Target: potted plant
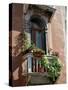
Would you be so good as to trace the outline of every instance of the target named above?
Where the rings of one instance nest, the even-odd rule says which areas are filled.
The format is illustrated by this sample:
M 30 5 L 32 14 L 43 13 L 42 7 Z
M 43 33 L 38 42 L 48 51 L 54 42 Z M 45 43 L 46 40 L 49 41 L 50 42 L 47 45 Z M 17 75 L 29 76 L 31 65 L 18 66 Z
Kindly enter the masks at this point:
M 36 47 L 33 49 L 33 55 L 36 57 L 43 57 L 41 56 L 45 54 L 45 50 L 44 52 L 43 50 Z

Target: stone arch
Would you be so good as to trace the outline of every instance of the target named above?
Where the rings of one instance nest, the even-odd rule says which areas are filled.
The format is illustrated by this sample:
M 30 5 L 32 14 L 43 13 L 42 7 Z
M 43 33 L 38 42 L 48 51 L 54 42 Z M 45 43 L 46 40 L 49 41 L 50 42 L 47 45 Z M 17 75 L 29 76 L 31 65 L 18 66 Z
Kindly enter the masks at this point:
M 30 17 L 30 21 L 32 24 L 33 25 L 40 29 L 45 30 L 47 30 L 47 26 L 46 22 L 43 18 L 42 16 L 38 15 L 33 15 Z

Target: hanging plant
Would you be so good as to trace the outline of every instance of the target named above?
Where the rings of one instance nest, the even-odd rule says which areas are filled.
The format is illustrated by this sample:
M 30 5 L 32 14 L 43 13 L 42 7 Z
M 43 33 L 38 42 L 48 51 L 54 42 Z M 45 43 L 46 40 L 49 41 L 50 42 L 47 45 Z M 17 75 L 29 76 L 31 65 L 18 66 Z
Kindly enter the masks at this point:
M 55 56 L 51 56 L 52 60 L 51 58 L 50 62 L 48 58 L 45 54 L 40 61 L 41 65 L 45 67 L 47 70 L 47 76 L 53 84 L 60 75 L 60 73 L 62 65 L 60 62 L 59 58 Z

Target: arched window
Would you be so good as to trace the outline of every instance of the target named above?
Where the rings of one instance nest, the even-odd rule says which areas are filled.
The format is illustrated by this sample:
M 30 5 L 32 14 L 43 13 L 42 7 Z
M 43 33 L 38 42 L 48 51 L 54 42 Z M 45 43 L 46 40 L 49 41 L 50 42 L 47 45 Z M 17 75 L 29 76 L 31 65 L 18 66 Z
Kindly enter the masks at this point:
M 47 29 L 46 21 L 40 16 L 38 15 L 32 15 L 30 19 L 31 23 L 32 28 L 31 26 L 31 32 L 32 40 L 38 48 L 40 48 L 44 50 L 45 50 L 45 54 L 46 52 L 46 33 L 45 32 Z

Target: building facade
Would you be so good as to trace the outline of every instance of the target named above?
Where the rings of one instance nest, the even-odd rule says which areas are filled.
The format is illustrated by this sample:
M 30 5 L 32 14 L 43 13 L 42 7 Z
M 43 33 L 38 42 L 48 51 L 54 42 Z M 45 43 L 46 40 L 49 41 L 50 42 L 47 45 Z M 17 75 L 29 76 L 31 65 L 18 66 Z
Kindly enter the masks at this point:
M 27 85 L 28 75 L 26 77 L 25 73 L 27 74 L 33 72 L 39 72 L 39 70 L 38 61 L 34 59 L 33 61 L 29 55 L 29 57 L 26 61 L 27 57 L 24 59 L 22 54 L 21 52 L 22 44 L 20 40 L 18 42 L 17 40 L 25 30 L 26 34 L 27 33 L 28 40 L 31 45 L 32 40 L 34 42 L 36 46 L 44 50 L 46 55 L 49 55 L 52 51 L 57 52 L 59 53 L 59 57 L 63 65 L 60 77 L 59 78 L 56 82 L 57 84 L 66 83 L 66 68 L 65 51 L 65 32 L 66 26 L 65 24 L 66 20 L 65 15 L 65 10 L 66 10 L 64 6 L 55 6 L 39 5 L 24 4 L 20 4 L 14 3 L 9 5 L 9 42 L 10 56 L 9 67 L 10 83 L 12 86 Z M 27 60 L 28 61 L 28 64 L 27 66 Z M 44 68 L 43 71 L 45 72 Z M 51 52 L 48 51 L 52 50 L 51 51 Z

